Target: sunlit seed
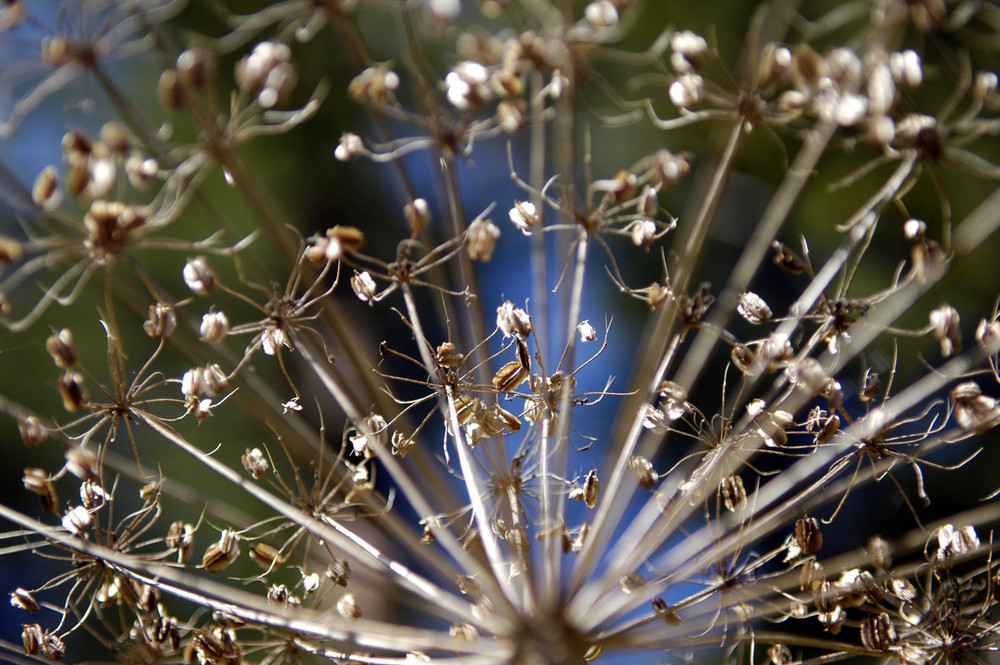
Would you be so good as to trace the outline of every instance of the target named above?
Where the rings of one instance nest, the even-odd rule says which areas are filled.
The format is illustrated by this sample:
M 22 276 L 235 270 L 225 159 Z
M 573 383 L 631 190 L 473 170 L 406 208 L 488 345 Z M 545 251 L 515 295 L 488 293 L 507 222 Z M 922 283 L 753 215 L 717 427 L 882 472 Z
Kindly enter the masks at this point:
M 517 361 L 513 361 L 503 365 L 492 379 L 493 386 L 501 393 L 510 393 L 517 389 L 529 376 L 529 372 L 525 370 L 521 363 Z
M 641 488 L 648 489 L 652 489 L 659 478 L 651 463 L 646 457 L 640 456 L 632 456 L 629 462 L 629 468 L 634 478 Z
M 23 588 L 19 587 L 10 593 L 10 605 L 14 608 L 32 615 L 37 612 L 41 607 L 31 592 Z

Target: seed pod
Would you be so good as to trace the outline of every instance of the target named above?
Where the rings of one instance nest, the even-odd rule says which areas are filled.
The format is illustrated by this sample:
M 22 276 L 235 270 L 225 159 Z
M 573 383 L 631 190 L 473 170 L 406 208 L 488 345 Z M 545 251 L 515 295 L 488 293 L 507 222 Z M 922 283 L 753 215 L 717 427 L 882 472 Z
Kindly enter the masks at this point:
M 783 644 L 775 643 L 768 650 L 768 656 L 772 665 L 789 665 L 792 661 L 792 655 L 788 647 Z
M 67 510 L 61 521 L 62 526 L 68 531 L 76 535 L 80 535 L 87 531 L 93 523 L 93 518 L 87 509 L 83 506 L 75 506 Z
M 755 354 L 745 345 L 737 343 L 733 348 L 730 355 L 733 364 L 744 374 L 752 374 L 756 358 Z
M 269 471 L 269 464 L 267 459 L 263 452 L 258 448 L 249 449 L 249 447 L 241 457 L 241 461 L 245 470 L 257 481 Z
M 431 218 L 429 206 L 426 200 L 422 198 L 416 198 L 404 206 L 404 216 L 411 232 L 418 234 L 423 233 L 429 225 Z
M 47 165 L 39 174 L 34 181 L 32 189 L 32 201 L 45 210 L 51 211 L 57 208 L 62 198 L 58 188 L 59 184 L 58 171 L 54 165 Z M 16 259 L 12 258 L 8 260 L 19 261 L 20 255 Z
M 36 600 L 31 592 L 23 588 L 18 587 L 15 591 L 10 593 L 10 605 L 13 607 L 29 614 L 35 614 L 40 609 L 40 605 Z
M 33 415 L 23 416 L 18 418 L 18 428 L 21 436 L 26 446 L 33 447 L 40 445 L 46 439 L 46 429 L 39 419 Z
M 180 110 L 184 105 L 185 101 L 183 88 L 176 70 L 172 69 L 167 69 L 160 76 L 157 87 L 157 92 L 158 98 L 162 106 L 168 110 Z
M 823 565 L 816 561 L 809 561 L 804 564 L 801 569 L 799 579 L 799 586 L 801 591 L 811 591 L 825 582 L 825 571 Z
M 823 543 L 823 538 L 819 522 L 816 518 L 809 517 L 797 519 L 795 526 L 795 538 L 804 555 L 810 555 L 818 553 L 822 547 Z
M 198 91 L 206 86 L 210 73 L 210 62 L 208 54 L 203 48 L 193 47 L 181 52 L 176 61 L 176 68 L 179 81 L 185 89 Z
M 772 312 L 765 301 L 755 293 L 747 291 L 740 295 L 737 310 L 740 316 L 753 325 L 758 325 L 767 321 L 772 316 Z
M 485 262 L 491 261 L 501 230 L 488 219 L 476 219 L 469 226 L 466 232 L 466 247 L 469 259 Z
M 203 315 L 200 327 L 200 335 L 203 340 L 215 343 L 223 341 L 227 335 L 230 327 L 228 318 L 223 311 L 211 311 Z
M 634 456 L 630 458 L 629 467 L 632 474 L 639 486 L 648 490 L 653 488 L 660 477 L 655 471 L 650 461 L 645 456 Z
M 437 347 L 435 354 L 435 360 L 439 366 L 450 369 L 460 367 L 464 360 L 463 354 L 459 353 L 452 342 L 444 342 Z
M 962 344 L 959 312 L 953 307 L 946 304 L 933 310 L 928 317 L 934 336 L 939 342 L 942 356 L 946 358 L 962 350 Z
M 66 450 L 65 455 L 66 462 L 65 467 L 67 471 L 81 480 L 96 481 L 98 478 L 98 459 L 95 453 L 80 446 L 75 446 Z
M 725 477 L 721 482 L 720 489 L 726 509 L 731 512 L 736 512 L 744 509 L 747 504 L 747 498 L 744 484 L 740 476 L 734 474 Z
M 674 609 L 669 606 L 662 598 L 657 598 L 652 601 L 652 606 L 657 615 L 666 622 L 669 626 L 676 626 L 682 623 L 681 619 Z
M 779 241 L 775 241 L 771 246 L 775 251 L 773 262 L 779 267 L 794 275 L 798 275 L 803 273 L 806 267 L 805 262 L 789 248 Z
M 209 546 L 203 557 L 202 566 L 209 572 L 220 572 L 226 568 L 235 561 L 239 554 L 239 535 L 230 529 L 226 529 L 221 533 L 219 541 Z
M 275 547 L 263 542 L 258 542 L 250 549 L 249 554 L 250 558 L 264 570 L 269 571 L 282 564 L 285 559 Z
M 56 366 L 66 370 L 76 364 L 77 358 L 73 344 L 72 334 L 69 329 L 64 328 L 48 337 L 46 344 L 46 349 Z
M 892 594 L 905 602 L 912 602 L 917 596 L 917 592 L 914 586 L 907 580 L 903 578 L 892 578 L 889 583 L 889 588 Z
M 530 236 L 534 228 L 539 223 L 539 218 L 535 204 L 529 201 L 514 201 L 514 207 L 510 209 L 508 215 L 512 224 L 526 236 Z
M 172 334 L 176 328 L 177 323 L 175 311 L 172 306 L 160 303 L 149 306 L 147 320 L 143 323 L 143 328 L 147 335 L 155 339 L 164 339 Z
M 327 568 L 325 572 L 326 577 L 336 586 L 346 587 L 350 577 L 350 568 L 346 560 L 334 560 Z
M 186 284 L 195 294 L 203 296 L 207 295 L 215 288 L 216 282 L 216 277 L 214 271 L 205 256 L 198 256 L 188 260 L 183 269 L 183 277 Z
M 80 489 L 80 496 L 82 505 L 89 510 L 97 509 L 105 504 L 111 497 L 100 485 L 92 481 L 88 480 L 81 484 Z
M 25 653 L 30 656 L 35 656 L 40 653 L 45 634 L 39 624 L 26 624 L 22 626 L 22 640 Z
M 600 487 L 600 483 L 595 470 L 591 470 L 586 477 L 583 488 L 583 499 L 586 506 L 592 509 L 596 506 Z
M 882 387 L 882 383 L 877 373 L 870 370 L 865 372 L 864 382 L 858 398 L 862 401 L 866 403 L 875 399 Z
M 373 305 L 377 291 L 377 285 L 370 273 L 367 270 L 353 275 L 350 280 L 351 287 L 355 294 L 362 302 L 366 302 Z
M 821 430 L 817 435 L 816 440 L 817 444 L 823 444 L 830 440 L 839 430 L 840 424 L 840 420 L 839 416 L 835 414 L 831 414 L 826 420 Z
M 343 617 L 350 620 L 355 620 L 360 618 L 362 614 L 359 606 L 353 594 L 349 593 L 344 593 L 338 600 L 336 604 L 337 612 Z
M 878 615 L 865 617 L 861 622 L 860 631 L 862 644 L 867 649 L 874 651 L 886 651 L 888 647 L 898 642 L 898 635 L 888 613 L 882 612 Z
M 515 306 L 510 300 L 504 302 L 501 306 L 497 308 L 497 316 L 496 321 L 497 327 L 503 334 L 505 338 L 512 336 L 519 341 L 527 339 L 532 330 L 532 326 L 530 318 L 527 312 L 523 309 Z
M 994 320 L 988 321 L 983 317 L 977 326 L 975 333 L 975 338 L 977 342 L 987 355 L 996 355 L 1000 348 L 1000 321 Z
M 869 539 L 867 549 L 867 553 L 869 560 L 876 571 L 883 573 L 887 572 L 891 566 L 892 562 L 892 555 L 888 543 L 882 538 L 877 535 Z
M 528 378 L 529 373 L 519 361 L 512 361 L 502 366 L 493 378 L 492 383 L 497 390 L 502 393 L 511 393 Z
M 194 528 L 191 524 L 179 520 L 172 523 L 169 528 L 165 541 L 168 550 L 178 552 L 178 561 L 182 563 L 190 560 L 193 555 L 193 546 Z
M 953 412 L 955 421 L 962 429 L 973 431 L 979 435 L 1000 424 L 1000 405 L 995 398 L 982 394 L 978 384 L 973 381 L 968 381 L 955 386 L 950 394 L 955 408 Z
M 38 495 L 41 503 L 42 510 L 47 513 L 54 514 L 58 512 L 58 506 L 59 502 L 56 490 L 47 473 L 43 469 L 35 468 L 26 468 L 24 472 L 23 481 L 24 487 L 28 490 Z

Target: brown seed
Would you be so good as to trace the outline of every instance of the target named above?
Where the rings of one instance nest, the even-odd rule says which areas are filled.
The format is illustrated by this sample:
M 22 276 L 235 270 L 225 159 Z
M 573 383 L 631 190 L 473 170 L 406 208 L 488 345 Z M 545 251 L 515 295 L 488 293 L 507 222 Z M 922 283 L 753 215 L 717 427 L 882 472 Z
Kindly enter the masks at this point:
M 10 593 L 10 602 L 11 606 L 27 613 L 32 614 L 38 612 L 40 606 L 30 591 L 19 587 Z
M 143 328 L 147 335 L 155 339 L 163 339 L 170 336 L 176 328 L 177 323 L 175 311 L 172 306 L 160 303 L 149 306 L 147 320 L 143 323 Z
M 169 110 L 176 110 L 181 109 L 184 105 L 184 94 L 182 85 L 176 70 L 172 69 L 167 69 L 161 75 L 159 79 L 157 88 L 158 98 L 162 106 Z
M 731 512 L 736 512 L 745 508 L 747 504 L 747 497 L 744 484 L 740 476 L 734 474 L 726 477 L 721 482 L 720 489 L 726 509 Z
M 809 517 L 797 519 L 795 526 L 795 538 L 804 555 L 811 555 L 819 552 L 823 544 L 823 538 L 819 522 L 816 518 Z
M 675 626 L 679 625 L 683 622 L 677 613 L 661 598 L 657 598 L 652 601 L 653 608 L 657 615 L 665 621 L 668 625 Z
M 227 529 L 222 532 L 219 541 L 210 545 L 204 554 L 202 564 L 205 569 L 210 572 L 220 572 L 226 568 L 235 561 L 239 554 L 239 536 L 231 530 Z
M 26 468 L 24 472 L 23 483 L 26 489 L 38 495 L 43 511 L 52 514 L 58 513 L 59 502 L 56 490 L 47 473 L 43 469 L 35 468 Z
M 464 358 L 463 354 L 459 353 L 452 342 L 444 342 L 437 347 L 435 355 L 435 359 L 439 366 L 451 369 L 459 367 L 462 365 Z
M 773 261 L 779 267 L 794 275 L 798 275 L 804 272 L 806 265 L 791 249 L 779 241 L 775 241 L 771 246 L 775 251 L 775 255 Z
M 512 361 L 502 366 L 493 378 L 492 383 L 497 390 L 502 393 L 511 393 L 528 378 L 529 374 L 520 361 Z
M 169 550 L 178 552 L 178 558 L 179 562 L 187 562 L 193 555 L 193 547 L 194 527 L 189 523 L 179 520 L 172 523 L 169 528 L 165 541 L 166 546 Z
M 882 612 L 878 615 L 865 617 L 861 622 L 860 631 L 862 644 L 868 649 L 874 651 L 886 651 L 888 647 L 898 642 L 898 635 L 888 613 Z
M 600 484 L 595 470 L 591 470 L 588 474 L 584 482 L 583 493 L 584 502 L 587 507 L 593 509 L 596 505 L 600 488 Z
M 326 577 L 335 585 L 345 587 L 349 580 L 351 572 L 347 560 L 334 560 L 327 568 L 325 572 Z
M 26 624 L 22 626 L 22 640 L 25 653 L 30 656 L 34 656 L 39 654 L 41 650 L 41 646 L 44 640 L 44 634 L 40 624 Z
M 730 355 L 733 364 L 744 374 L 752 374 L 755 360 L 755 354 L 746 346 L 742 344 L 735 344 Z
M 39 419 L 33 415 L 29 415 L 18 418 L 18 428 L 21 436 L 26 446 L 32 447 L 40 445 L 46 439 L 46 430 Z
M 771 646 L 768 650 L 768 655 L 772 665 L 789 665 L 792 661 L 792 655 L 788 647 L 783 644 L 777 643 Z
M 77 358 L 73 344 L 72 334 L 69 329 L 64 328 L 48 337 L 46 344 L 46 350 L 57 366 L 63 369 L 67 369 L 73 366 L 76 362 Z
M 642 456 L 632 456 L 629 462 L 629 467 L 637 483 L 644 489 L 652 489 L 659 478 L 659 476 L 648 459 Z
M 276 548 L 266 543 L 258 542 L 250 549 L 249 555 L 251 559 L 261 567 L 264 571 L 269 571 L 283 563 L 285 559 Z

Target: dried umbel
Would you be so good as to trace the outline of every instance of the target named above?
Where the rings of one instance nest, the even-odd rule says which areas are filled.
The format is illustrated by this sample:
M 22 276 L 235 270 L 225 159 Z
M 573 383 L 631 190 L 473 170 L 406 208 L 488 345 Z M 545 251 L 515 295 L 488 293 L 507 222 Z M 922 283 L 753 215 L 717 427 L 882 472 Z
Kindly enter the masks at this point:
M 25 0 L 0 0 L 0 208 L 13 210 L 0 243 L 0 323 L 7 327 L 0 362 L 0 413 L 18 421 L 24 488 L 0 504 L 6 530 L 1 567 L 50 575 L 6 589 L 13 607 L 38 623 L 0 627 L 0 644 L 22 643 L 28 659 L 60 658 L 85 631 L 95 660 L 226 665 L 319 661 L 408 665 L 448 661 L 495 665 L 641 661 L 852 662 L 878 657 L 908 665 L 987 661 L 1000 645 L 992 486 L 975 475 L 999 423 L 1000 315 L 989 272 L 998 241 L 996 11 L 984 1 L 880 0 L 869 5 L 753 3 L 745 13 L 699 4 L 696 25 L 674 3 L 627 0 L 456 0 L 211 2 L 212 28 L 203 35 L 194 4 L 175 0 L 58 2 L 48 13 Z M 32 172 L 16 145 L 46 151 L 62 158 Z M 139 100 L 155 84 L 161 107 Z

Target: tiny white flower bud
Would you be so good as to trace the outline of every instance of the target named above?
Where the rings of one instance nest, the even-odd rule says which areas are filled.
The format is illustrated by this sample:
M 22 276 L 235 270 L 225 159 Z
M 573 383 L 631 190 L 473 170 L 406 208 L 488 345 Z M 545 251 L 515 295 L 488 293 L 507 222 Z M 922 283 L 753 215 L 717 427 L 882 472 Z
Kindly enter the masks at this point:
M 611 0 L 597 0 L 590 3 L 585 7 L 584 14 L 585 20 L 593 26 L 599 28 L 613 27 L 618 24 L 619 18 L 617 9 Z
M 593 325 L 587 320 L 578 323 L 577 330 L 580 336 L 580 341 L 585 343 L 592 342 L 597 340 L 597 332 Z

